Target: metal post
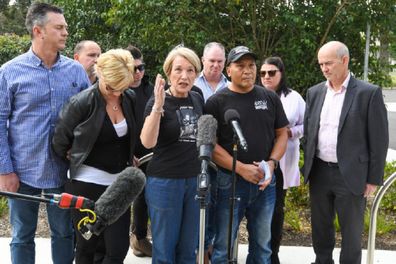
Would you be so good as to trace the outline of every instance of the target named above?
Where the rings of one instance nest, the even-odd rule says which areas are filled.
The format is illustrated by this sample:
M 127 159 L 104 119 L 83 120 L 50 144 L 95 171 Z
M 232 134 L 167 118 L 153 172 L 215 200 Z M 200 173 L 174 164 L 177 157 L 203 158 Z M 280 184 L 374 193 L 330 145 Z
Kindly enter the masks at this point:
M 384 184 L 379 190 L 374 199 L 373 204 L 371 210 L 370 218 L 369 233 L 368 237 L 367 258 L 367 264 L 373 264 L 374 262 L 375 241 L 376 231 L 376 223 L 378 210 L 381 200 L 383 197 L 388 188 L 390 187 L 392 183 L 396 181 L 396 172 L 395 172 L 386 180 Z
M 235 134 L 234 133 L 233 144 L 233 151 L 232 170 L 231 172 L 232 182 L 230 198 L 229 222 L 228 231 L 228 243 L 227 252 L 228 260 L 228 264 L 235 264 L 238 262 L 237 261 L 234 257 L 233 247 L 234 241 L 232 240 L 233 234 L 233 224 L 235 201 L 237 200 L 236 195 L 236 181 L 237 183 L 236 166 L 237 157 L 238 143 L 237 145 L 238 140 Z
M 369 56 L 370 38 L 370 26 L 369 22 L 367 23 L 366 36 L 365 54 L 364 59 L 364 76 L 363 78 L 367 83 L 368 79 L 368 70 Z

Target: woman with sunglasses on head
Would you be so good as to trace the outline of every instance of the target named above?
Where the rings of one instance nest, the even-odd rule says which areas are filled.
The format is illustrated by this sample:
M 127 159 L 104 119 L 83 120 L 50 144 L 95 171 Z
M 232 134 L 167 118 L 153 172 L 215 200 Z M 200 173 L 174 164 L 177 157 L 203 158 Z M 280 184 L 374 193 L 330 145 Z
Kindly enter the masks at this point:
M 300 153 L 299 148 L 300 143 L 299 140 L 303 134 L 303 121 L 305 109 L 305 102 L 299 93 L 287 87 L 287 83 L 284 64 L 280 57 L 268 57 L 263 62 L 260 71 L 261 82 L 266 89 L 274 91 L 279 95 L 285 112 L 289 122 L 288 131 L 288 139 L 286 152 L 279 162 L 280 169 L 276 170 L 276 202 L 272 221 L 271 232 L 271 248 L 272 250 L 271 263 L 274 264 L 280 263 L 278 256 L 282 233 L 284 218 L 284 209 L 286 192 L 289 187 L 300 186 L 300 175 L 298 166 Z
M 185 47 L 178 46 L 169 53 L 163 65 L 163 69 L 170 84 L 169 89 L 165 91 L 165 80 L 158 74 L 154 86 L 154 94 L 147 103 L 145 113 L 145 120 L 140 137 L 143 145 L 147 148 L 153 148 L 153 156 L 147 167 L 147 182 L 145 192 L 150 217 L 153 242 L 153 250 L 152 263 L 172 263 L 195 264 L 196 258 L 195 250 L 198 244 L 199 216 L 199 203 L 195 198 L 197 191 L 197 178 L 200 168 L 196 143 L 197 131 L 197 121 L 202 114 L 204 101 L 202 96 L 191 90 L 195 80 L 200 71 L 201 67 L 199 58 L 194 51 Z
M 134 62 L 132 55 L 128 51 L 120 49 L 114 49 L 100 55 L 95 66 L 95 70 L 99 80 L 94 85 L 71 98 L 61 111 L 52 142 L 53 148 L 57 154 L 66 160 L 70 160 L 70 180 L 66 185 L 66 192 L 96 201 L 122 170 L 131 165 L 133 160 L 135 143 L 137 139 L 134 109 L 135 105 L 135 93 L 127 88 L 133 82 Z M 76 231 L 76 264 L 93 264 L 98 245 L 105 245 L 105 255 L 101 263 L 110 263 L 114 264 L 123 263 L 129 248 L 130 209 L 126 211 L 116 222 L 108 226 L 99 236 L 93 235 L 89 240 L 85 240 L 78 230 L 78 222 L 87 215 L 73 209 L 72 214 L 73 224 Z

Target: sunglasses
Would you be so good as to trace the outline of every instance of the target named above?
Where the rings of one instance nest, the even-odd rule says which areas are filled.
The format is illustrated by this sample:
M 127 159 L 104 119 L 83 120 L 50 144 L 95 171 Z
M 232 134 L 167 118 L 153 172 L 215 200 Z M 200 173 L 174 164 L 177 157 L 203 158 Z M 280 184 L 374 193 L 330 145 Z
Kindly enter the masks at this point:
M 143 62 L 142 64 L 135 66 L 134 71 L 135 69 L 135 72 L 138 70 L 141 72 L 145 70 L 145 65 Z
M 268 72 L 268 76 L 270 77 L 274 77 L 275 76 L 277 71 L 280 71 L 278 70 L 272 70 L 266 71 L 262 70 L 264 71 L 260 71 L 260 75 L 261 77 L 265 77 Z

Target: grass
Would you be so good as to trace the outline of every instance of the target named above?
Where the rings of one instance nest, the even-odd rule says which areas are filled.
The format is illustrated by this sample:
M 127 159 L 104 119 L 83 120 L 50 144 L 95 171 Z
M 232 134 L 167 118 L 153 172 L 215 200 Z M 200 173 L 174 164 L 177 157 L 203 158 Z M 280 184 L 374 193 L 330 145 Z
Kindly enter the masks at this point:
M 3 197 L 0 197 L 0 217 L 1 217 L 6 213 L 8 209 L 7 202 L 7 198 Z
M 392 87 L 396 87 L 396 74 L 391 74 L 392 83 Z

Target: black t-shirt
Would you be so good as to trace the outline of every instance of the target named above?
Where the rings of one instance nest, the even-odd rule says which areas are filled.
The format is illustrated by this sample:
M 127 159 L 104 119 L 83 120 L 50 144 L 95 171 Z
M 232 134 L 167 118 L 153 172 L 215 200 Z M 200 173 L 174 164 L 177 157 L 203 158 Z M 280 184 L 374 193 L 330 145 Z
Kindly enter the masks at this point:
M 194 92 L 190 92 L 188 98 L 179 98 L 166 94 L 164 106 L 164 115 L 161 119 L 157 144 L 153 149 L 154 154 L 147 168 L 147 175 L 155 177 L 166 178 L 188 178 L 195 177 L 199 174 L 200 165 L 196 143 L 197 129 L 197 122 L 203 111 L 203 98 L 198 94 Z M 145 117 L 150 115 L 154 102 L 154 97 L 151 97 L 147 104 L 145 112 Z
M 276 93 L 267 90 L 263 87 L 259 86 L 255 86 L 249 93 L 237 93 L 232 91 L 228 88 L 220 90 L 208 99 L 205 106 L 205 112 L 214 116 L 218 122 L 218 131 L 217 129 L 218 144 L 224 148 L 232 156 L 233 136 L 233 132 L 232 127 L 225 122 L 224 117 L 224 113 L 229 109 L 234 109 L 240 114 L 240 125 L 244 136 L 248 145 L 248 152 L 244 152 L 242 149 L 238 148 L 237 159 L 242 162 L 250 164 L 254 161 L 268 160 L 274 144 L 275 134 L 275 129 L 281 128 L 288 125 L 288 121 L 283 109 L 280 99 Z

